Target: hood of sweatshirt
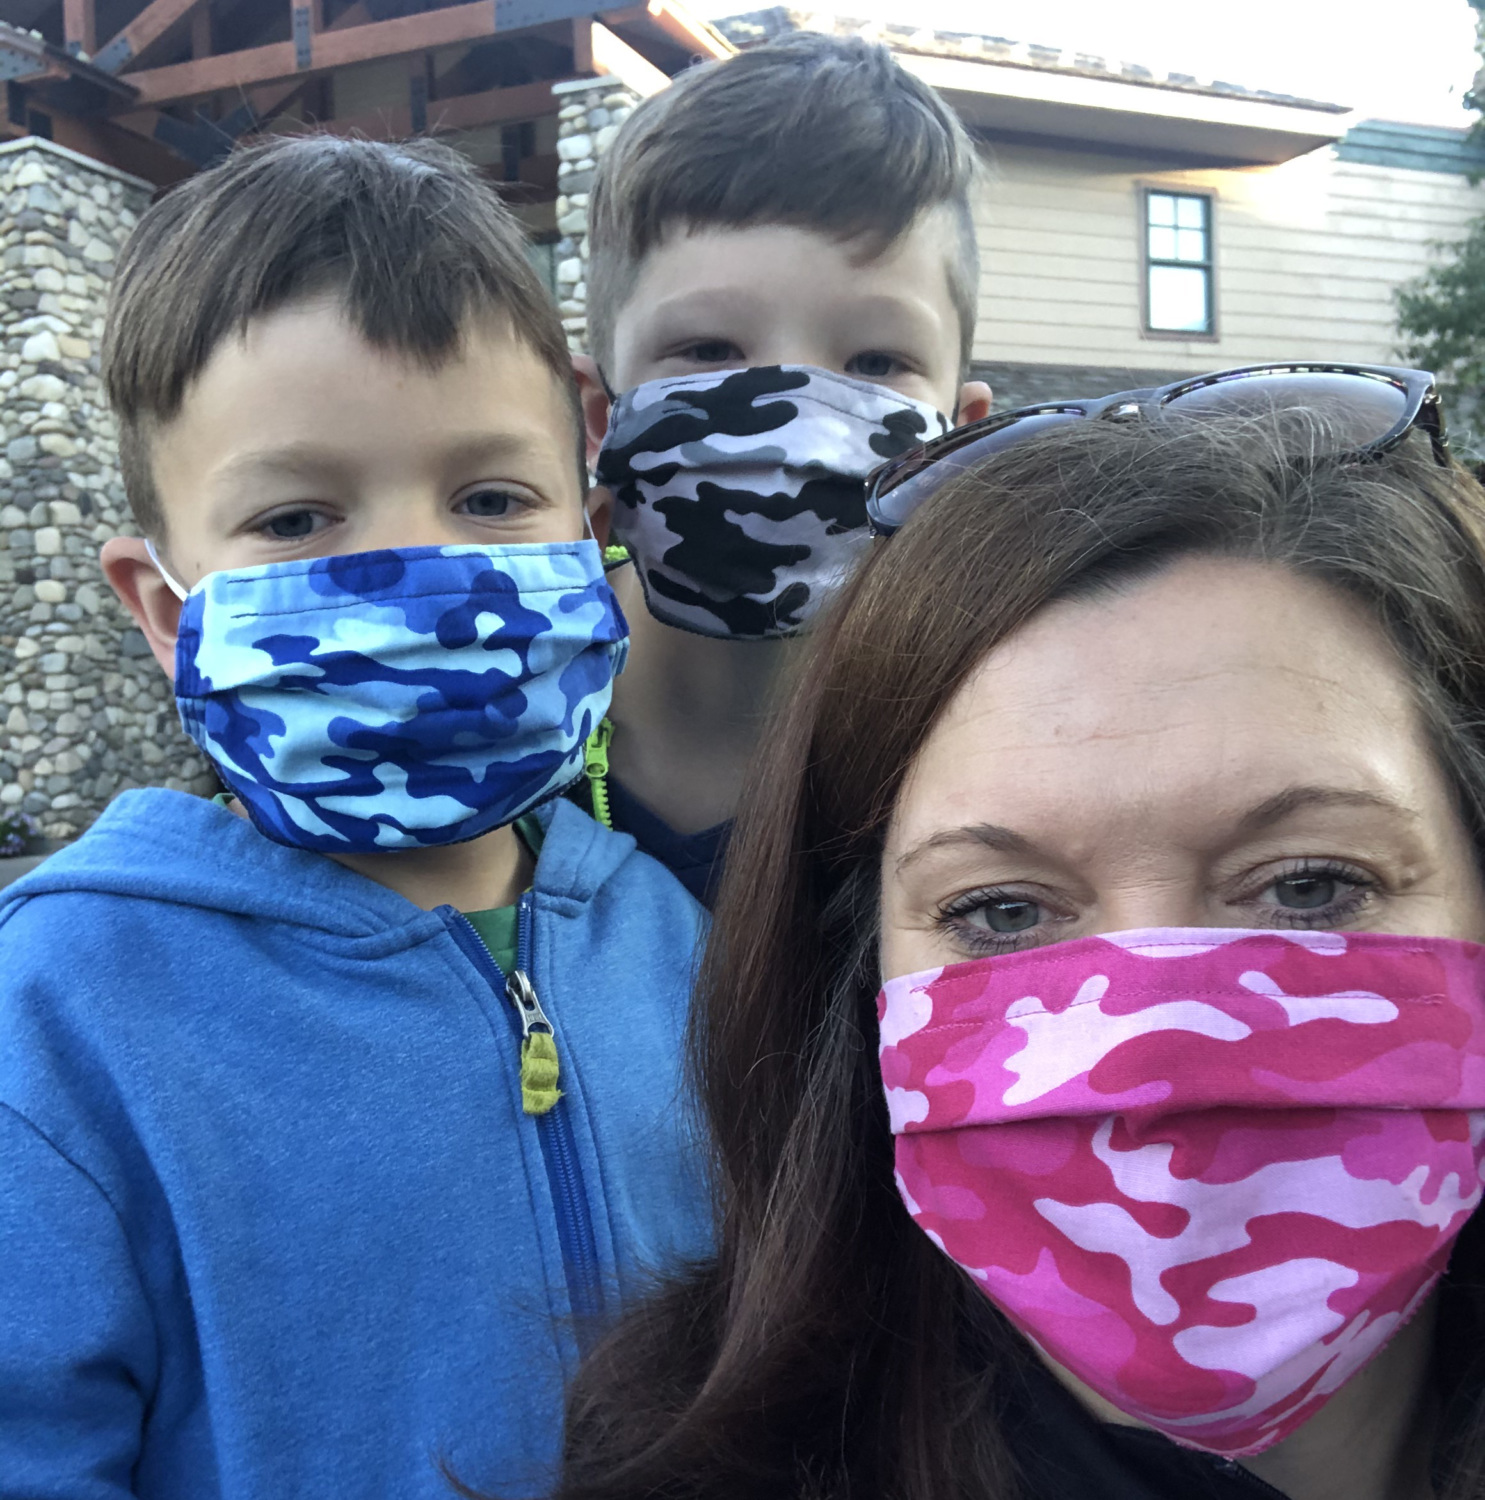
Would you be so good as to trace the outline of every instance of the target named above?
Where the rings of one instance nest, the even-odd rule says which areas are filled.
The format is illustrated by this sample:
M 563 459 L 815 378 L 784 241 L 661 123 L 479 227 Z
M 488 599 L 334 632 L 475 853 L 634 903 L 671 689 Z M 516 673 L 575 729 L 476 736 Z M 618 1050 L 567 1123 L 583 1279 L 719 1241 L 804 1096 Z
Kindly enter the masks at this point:
M 246 917 L 267 919 L 354 939 L 425 921 L 429 915 L 395 892 L 321 854 L 280 845 L 260 834 L 250 823 L 209 800 L 162 788 L 121 793 L 79 841 L 54 855 L 0 893 L 0 916 L 14 903 L 50 893 L 84 891 L 174 903 Z M 583 905 L 620 870 L 636 849 L 633 838 L 604 829 L 570 803 L 558 797 L 536 813 L 546 831 L 533 884 L 536 894 Z

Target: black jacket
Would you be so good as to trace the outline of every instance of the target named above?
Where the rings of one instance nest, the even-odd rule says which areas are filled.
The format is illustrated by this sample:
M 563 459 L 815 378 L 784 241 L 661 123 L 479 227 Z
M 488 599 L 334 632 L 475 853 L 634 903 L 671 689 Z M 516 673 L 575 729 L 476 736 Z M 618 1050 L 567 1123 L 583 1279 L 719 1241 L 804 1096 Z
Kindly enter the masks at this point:
M 1240 1463 L 1178 1446 L 1157 1431 L 1102 1423 L 1092 1418 L 1047 1370 L 1028 1364 L 1007 1394 L 1002 1428 L 1025 1477 L 1027 1500 L 1287 1500 L 1282 1492 L 1248 1472 Z

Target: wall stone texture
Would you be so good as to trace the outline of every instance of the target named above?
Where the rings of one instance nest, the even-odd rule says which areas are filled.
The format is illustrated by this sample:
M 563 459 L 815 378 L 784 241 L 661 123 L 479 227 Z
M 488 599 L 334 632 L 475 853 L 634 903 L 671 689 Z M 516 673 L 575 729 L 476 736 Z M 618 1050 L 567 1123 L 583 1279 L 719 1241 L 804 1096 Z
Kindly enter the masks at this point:
M 576 80 L 553 86 L 559 101 L 557 228 L 562 236 L 556 247 L 556 277 L 559 308 L 571 350 L 587 353 L 587 301 L 588 215 L 591 187 L 598 159 L 605 153 L 622 123 L 640 101 L 640 95 L 610 78 Z
M 120 789 L 149 784 L 204 794 L 216 790 L 215 776 L 179 727 L 169 683 L 101 575 L 97 551 L 106 538 L 133 531 L 117 465 L 114 425 L 102 393 L 98 355 L 108 284 L 120 246 L 148 201 L 149 186 L 47 142 L 28 138 L 0 147 L 0 811 L 32 813 L 46 838 L 69 839 L 87 827 Z

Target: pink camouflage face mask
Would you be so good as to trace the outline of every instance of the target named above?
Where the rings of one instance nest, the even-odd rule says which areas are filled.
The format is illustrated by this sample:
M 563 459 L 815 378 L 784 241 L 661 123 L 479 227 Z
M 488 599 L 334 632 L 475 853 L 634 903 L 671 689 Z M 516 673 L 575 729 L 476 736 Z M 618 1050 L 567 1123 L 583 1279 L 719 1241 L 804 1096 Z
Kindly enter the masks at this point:
M 878 997 L 881 1066 L 895 1140 L 899 1190 L 914 1220 L 1045 1353 L 1126 1414 L 1187 1445 L 1234 1457 L 1262 1452 L 1307 1420 L 1409 1319 L 1444 1270 L 1453 1241 L 1480 1200 L 1485 1136 L 1485 947 L 1453 940 L 1305 932 L 1163 929 L 1109 934 L 890 979 Z

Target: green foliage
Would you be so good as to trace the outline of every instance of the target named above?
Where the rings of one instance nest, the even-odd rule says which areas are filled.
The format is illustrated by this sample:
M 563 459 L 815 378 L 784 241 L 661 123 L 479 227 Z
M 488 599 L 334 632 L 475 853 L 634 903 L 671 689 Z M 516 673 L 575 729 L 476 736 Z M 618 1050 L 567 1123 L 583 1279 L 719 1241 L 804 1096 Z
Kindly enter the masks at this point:
M 1485 216 L 1473 220 L 1464 239 L 1449 249 L 1448 258 L 1397 291 L 1398 322 L 1404 358 L 1416 366 L 1432 370 L 1439 377 L 1456 449 L 1479 450 L 1485 431 Z
M 1433 371 L 1439 378 L 1454 448 L 1461 457 L 1485 456 L 1485 218 L 1484 214 L 1472 220 L 1462 241 L 1438 247 L 1443 256 L 1437 264 L 1397 290 L 1397 323 L 1403 356 L 1410 363 Z M 1464 102 L 1479 116 L 1470 130 L 1473 140 L 1485 136 L 1485 0 L 1468 0 L 1476 15 L 1476 49 L 1483 63 Z

